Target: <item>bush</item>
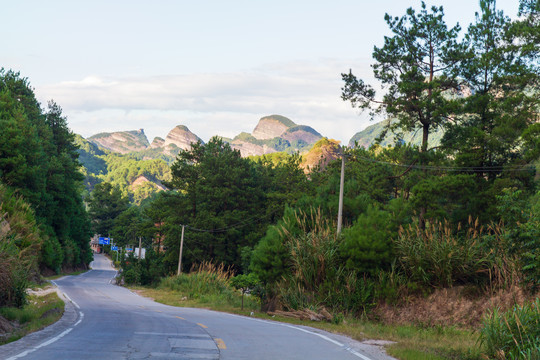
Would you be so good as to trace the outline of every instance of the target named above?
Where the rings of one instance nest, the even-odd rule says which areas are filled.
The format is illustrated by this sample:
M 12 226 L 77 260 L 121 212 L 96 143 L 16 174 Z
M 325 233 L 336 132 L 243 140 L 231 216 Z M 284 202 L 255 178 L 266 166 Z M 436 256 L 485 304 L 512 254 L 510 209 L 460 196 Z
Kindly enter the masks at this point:
M 500 230 L 500 236 L 505 242 L 507 246 L 507 250 L 519 258 L 520 272 L 522 273 L 524 281 L 533 292 L 540 288 L 540 192 L 538 192 L 527 201 L 524 197 L 525 194 L 521 191 L 514 189 L 505 189 L 503 195 L 497 196 L 499 212 L 505 226 Z
M 540 298 L 533 303 L 521 306 L 516 306 L 511 310 L 501 313 L 496 308 L 484 317 L 480 332 L 480 336 L 479 340 L 486 348 L 487 355 L 491 358 L 498 359 L 529 359 L 531 360 L 540 358 Z
M 123 272 L 123 278 L 126 284 L 140 284 L 141 282 L 141 275 L 140 270 L 138 266 L 134 266 Z
M 210 295 L 218 295 L 227 292 L 233 292 L 228 288 L 229 280 L 233 273 L 223 265 L 217 266 L 209 262 L 206 262 L 199 265 L 198 268 L 194 268 L 189 274 L 182 273 L 178 276 L 174 276 L 162 279 L 159 286 L 164 286 L 176 291 L 180 292 L 189 299 L 196 299 Z
M 218 266 L 210 262 L 205 262 L 192 268 L 190 273 L 181 273 L 180 275 L 163 278 L 160 283 L 159 288 L 167 288 L 178 292 L 180 297 L 186 297 L 186 300 L 194 300 L 190 305 L 198 305 L 211 304 L 220 308 L 228 309 L 240 307 L 244 300 L 248 309 L 255 309 L 259 304 L 256 298 L 251 296 L 242 299 L 241 295 L 233 289 L 231 282 L 231 278 L 233 274 L 230 268 L 225 268 L 223 264 Z
M 360 215 L 354 225 L 343 232 L 344 240 L 341 251 L 343 257 L 347 259 L 347 268 L 372 275 L 374 275 L 383 269 L 388 269 L 392 258 L 391 227 L 391 214 L 370 205 L 366 212 Z
M 136 285 L 154 285 L 158 283 L 165 274 L 164 254 L 155 252 L 152 248 L 147 250 L 145 258 L 140 260 L 135 257 L 133 253 L 129 254 L 128 258 L 124 258 L 120 261 L 123 271 L 123 276 L 125 283 Z

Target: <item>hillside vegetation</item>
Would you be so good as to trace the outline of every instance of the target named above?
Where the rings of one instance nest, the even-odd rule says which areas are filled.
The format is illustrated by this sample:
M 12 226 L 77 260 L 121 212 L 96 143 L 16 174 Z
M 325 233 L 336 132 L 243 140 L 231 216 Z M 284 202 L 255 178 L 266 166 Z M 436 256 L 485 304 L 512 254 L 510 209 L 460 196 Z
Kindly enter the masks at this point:
M 23 306 L 25 302 L 27 282 L 31 280 L 39 280 L 39 273 L 59 272 L 63 269 L 86 268 L 92 257 L 88 241 L 91 234 L 90 222 L 81 195 L 84 176 L 81 174 L 74 134 L 68 128 L 60 107 L 52 101 L 48 103 L 46 111 L 41 108 L 28 81 L 17 73 L 0 69 L 0 145 L 0 263 L 2 264 L 0 306 L 7 305 Z M 93 167 L 99 168 L 101 164 L 95 163 Z

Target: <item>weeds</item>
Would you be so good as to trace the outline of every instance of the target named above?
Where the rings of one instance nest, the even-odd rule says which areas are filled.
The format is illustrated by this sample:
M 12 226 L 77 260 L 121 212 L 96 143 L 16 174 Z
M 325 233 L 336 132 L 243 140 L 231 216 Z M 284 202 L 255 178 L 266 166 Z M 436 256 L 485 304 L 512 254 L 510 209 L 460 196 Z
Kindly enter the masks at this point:
M 500 313 L 496 308 L 485 316 L 480 331 L 480 336 L 479 340 L 486 348 L 487 355 L 496 359 L 536 359 L 540 358 L 540 299 L 537 298 L 535 302 L 521 306 L 516 306 L 512 309 L 506 312 Z
M 56 293 L 51 293 L 44 296 L 30 296 L 27 305 L 21 308 L 7 307 L 0 308 L 0 315 L 6 319 L 17 324 L 18 328 L 7 337 L 0 337 L 0 344 L 14 341 L 30 333 L 41 329 L 57 321 L 62 316 L 64 309 L 64 302 L 58 297 Z
M 170 290 L 175 293 L 168 296 L 174 298 L 173 303 L 177 305 L 202 306 L 206 306 L 209 304 L 216 305 L 221 309 L 227 309 L 235 307 L 241 307 L 242 301 L 242 294 L 232 288 L 230 282 L 234 273 L 231 268 L 227 268 L 223 264 L 217 265 L 210 262 L 204 262 L 200 264 L 193 266 L 189 274 L 181 274 L 177 276 L 173 276 L 162 279 L 155 294 L 152 291 L 152 296 L 158 301 L 167 302 L 172 300 L 167 299 L 163 299 L 159 293 L 161 289 Z M 259 307 L 258 301 L 252 296 L 246 296 L 245 302 L 248 309 L 255 309 Z
M 491 285 L 492 288 L 505 286 L 515 282 L 515 259 L 506 255 L 505 248 L 500 242 L 496 227 L 490 227 L 486 230 L 470 217 L 468 227 L 463 233 L 459 225 L 455 232 L 447 222 L 427 224 L 425 229 L 421 229 L 418 225 L 410 226 L 406 229 L 401 228 L 399 236 L 394 243 L 398 259 L 402 268 L 412 279 L 426 286 L 445 287 L 461 284 Z M 485 246 L 486 240 L 490 240 L 492 247 Z

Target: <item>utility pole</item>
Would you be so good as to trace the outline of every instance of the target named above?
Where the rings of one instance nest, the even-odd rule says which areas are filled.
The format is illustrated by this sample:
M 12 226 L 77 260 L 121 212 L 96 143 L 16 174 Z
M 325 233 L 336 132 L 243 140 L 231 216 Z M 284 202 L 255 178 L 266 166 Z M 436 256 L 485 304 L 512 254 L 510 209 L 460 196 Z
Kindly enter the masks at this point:
M 142 244 L 141 237 L 139 237 L 139 260 L 140 262 L 141 258 Z
M 179 261 L 177 275 L 180 275 L 181 271 L 182 254 L 184 237 L 184 229 L 185 225 L 182 225 L 181 241 L 180 246 L 179 257 Z
M 340 147 L 340 151 L 342 159 L 341 171 L 340 186 L 339 200 L 338 211 L 337 235 L 339 235 L 341 231 L 342 223 L 343 200 L 344 186 L 345 161 L 345 155 L 343 151 L 343 147 Z

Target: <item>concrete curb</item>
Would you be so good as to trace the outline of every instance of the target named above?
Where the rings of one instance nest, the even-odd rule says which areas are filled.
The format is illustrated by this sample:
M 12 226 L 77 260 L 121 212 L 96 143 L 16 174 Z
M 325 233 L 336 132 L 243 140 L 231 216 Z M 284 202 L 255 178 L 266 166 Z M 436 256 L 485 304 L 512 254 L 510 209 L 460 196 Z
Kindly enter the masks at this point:
M 27 335 L 16 341 L 0 346 L 0 358 L 5 359 L 14 356 L 37 346 L 45 341 L 58 335 L 73 325 L 77 321 L 80 316 L 72 302 L 66 298 L 66 296 L 62 293 L 58 287 L 56 287 L 56 291 L 60 299 L 64 301 L 65 306 L 63 316 L 55 323 L 41 330 Z

